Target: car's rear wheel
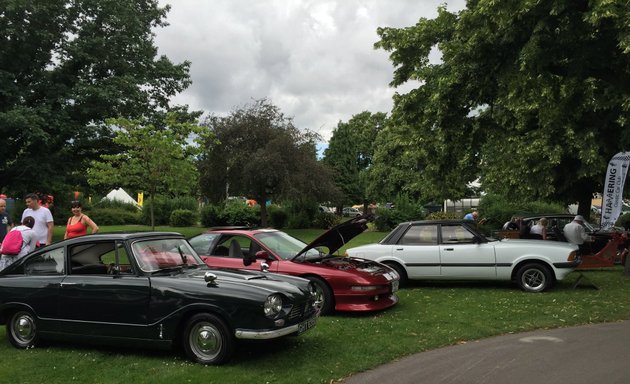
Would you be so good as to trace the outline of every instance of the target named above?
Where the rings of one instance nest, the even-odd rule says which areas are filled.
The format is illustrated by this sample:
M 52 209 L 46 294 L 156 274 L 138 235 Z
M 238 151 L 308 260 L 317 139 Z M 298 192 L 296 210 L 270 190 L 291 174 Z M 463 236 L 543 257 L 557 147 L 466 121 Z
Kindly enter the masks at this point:
M 552 274 L 548 267 L 537 263 L 528 263 L 520 267 L 517 273 L 517 283 L 522 290 L 529 292 L 542 292 L 549 288 L 553 285 L 553 279 Z
M 34 347 L 39 339 L 39 334 L 36 319 L 33 313 L 27 310 L 20 310 L 11 315 L 7 324 L 7 334 L 9 342 L 16 348 L 24 349 Z
M 310 277 L 305 277 L 309 280 L 315 285 L 315 290 L 316 294 L 315 303 L 316 307 L 320 310 L 320 314 L 324 315 L 329 313 L 333 311 L 334 305 L 334 297 L 331 289 L 325 281 L 320 278 L 312 276 L 308 276 Z
M 182 337 L 183 347 L 186 354 L 193 361 L 204 364 L 220 365 L 229 359 L 233 352 L 235 343 L 229 329 L 221 319 L 214 315 L 206 313 L 201 313 L 193 316 L 186 323 Z
M 408 283 L 408 277 L 405 268 L 396 262 L 385 262 L 385 264 L 396 271 L 400 277 L 399 284 L 400 287 L 405 287 Z

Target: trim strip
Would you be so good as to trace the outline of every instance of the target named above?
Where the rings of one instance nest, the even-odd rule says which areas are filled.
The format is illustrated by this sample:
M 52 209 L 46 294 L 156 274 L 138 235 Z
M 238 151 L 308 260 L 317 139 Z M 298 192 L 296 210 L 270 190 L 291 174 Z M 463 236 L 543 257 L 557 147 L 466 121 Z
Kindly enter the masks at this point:
M 510 267 L 513 265 L 510 263 L 448 263 L 444 264 L 440 263 L 408 263 L 404 266 L 411 267 Z

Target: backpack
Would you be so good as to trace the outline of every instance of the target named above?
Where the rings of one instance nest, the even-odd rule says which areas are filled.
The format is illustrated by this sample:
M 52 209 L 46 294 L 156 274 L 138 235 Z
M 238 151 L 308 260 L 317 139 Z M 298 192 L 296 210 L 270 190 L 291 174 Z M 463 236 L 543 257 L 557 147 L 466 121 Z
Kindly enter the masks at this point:
M 16 229 L 11 231 L 6 235 L 4 241 L 3 239 L 2 245 L 0 251 L 1 254 L 14 256 L 19 254 L 22 248 L 23 244 L 23 240 L 22 231 Z

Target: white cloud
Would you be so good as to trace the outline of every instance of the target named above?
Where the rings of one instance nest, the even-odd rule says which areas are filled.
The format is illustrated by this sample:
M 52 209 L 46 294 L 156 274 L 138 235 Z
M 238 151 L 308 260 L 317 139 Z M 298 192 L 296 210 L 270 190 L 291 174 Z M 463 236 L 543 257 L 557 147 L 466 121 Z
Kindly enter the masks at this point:
M 326 141 L 340 120 L 346 121 L 356 114 L 366 110 L 373 112 L 390 112 L 392 104 L 391 98 L 396 90 L 388 87 L 394 70 L 386 51 L 372 49 L 378 38 L 375 30 L 379 27 L 405 27 L 414 25 L 420 17 L 431 18 L 436 16 L 437 7 L 444 0 L 338 0 L 334 1 L 310 0 L 169 0 L 160 0 L 160 5 L 171 4 L 171 10 L 167 17 L 168 27 L 156 30 L 156 42 L 160 54 L 166 54 L 173 62 L 191 61 L 192 86 L 174 99 L 176 103 L 189 105 L 193 109 L 222 115 L 255 99 L 268 98 L 288 116 L 293 116 L 297 127 L 318 131 Z M 449 10 L 455 11 L 464 7 L 464 0 L 457 0 L 448 5 Z M 398 92 L 406 92 L 404 87 Z

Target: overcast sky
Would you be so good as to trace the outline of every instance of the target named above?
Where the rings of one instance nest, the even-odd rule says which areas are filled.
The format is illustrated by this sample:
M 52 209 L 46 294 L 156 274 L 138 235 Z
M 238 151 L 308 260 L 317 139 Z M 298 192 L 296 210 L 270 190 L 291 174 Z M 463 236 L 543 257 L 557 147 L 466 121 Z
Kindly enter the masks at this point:
M 348 121 L 353 115 L 366 110 L 372 112 L 391 112 L 393 90 L 389 85 L 394 69 L 386 51 L 373 49 L 373 45 L 378 39 L 376 27 L 406 27 L 414 25 L 420 17 L 435 18 L 438 5 L 444 0 L 340 0 L 336 1 L 268 0 L 160 0 L 160 5 L 171 4 L 171 10 L 167 15 L 168 27 L 156 30 L 156 41 L 160 54 L 166 54 L 173 62 L 192 61 L 190 73 L 193 84 L 173 101 L 178 104 L 188 104 L 192 109 L 222 115 L 257 99 L 267 98 L 286 115 L 294 118 L 295 126 L 316 131 L 327 141 L 339 121 Z M 465 0 L 449 0 L 446 5 L 450 11 L 457 11 L 464 6 Z M 408 90 L 402 87 L 399 92 L 403 93 Z

